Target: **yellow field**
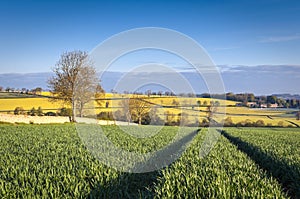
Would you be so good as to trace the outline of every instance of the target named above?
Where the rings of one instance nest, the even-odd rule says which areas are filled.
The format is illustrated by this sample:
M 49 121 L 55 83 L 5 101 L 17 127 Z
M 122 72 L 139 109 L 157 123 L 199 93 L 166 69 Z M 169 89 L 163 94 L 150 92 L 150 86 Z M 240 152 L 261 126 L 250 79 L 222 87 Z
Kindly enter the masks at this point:
M 272 110 L 256 109 L 252 109 L 245 107 L 226 107 L 226 113 L 231 114 L 245 114 L 254 115 L 252 114 L 259 115 L 274 115 L 283 114 L 284 112 L 285 111 L 276 110 Z
M 51 96 L 52 95 L 51 92 L 47 91 L 42 91 L 41 95 L 46 96 Z
M 41 109 L 49 109 L 56 110 L 60 108 L 64 107 L 64 105 L 61 101 L 61 103 L 58 102 L 54 103 L 50 102 L 47 98 L 16 98 L 12 99 L 0 99 L 0 110 L 4 111 L 8 110 L 12 111 L 17 107 L 23 107 L 25 111 L 26 110 L 29 110 L 33 108 L 33 107 L 38 108 L 39 106 L 43 108 Z
M 170 97 L 162 96 L 163 97 L 153 96 L 147 99 L 147 96 L 143 96 L 149 102 L 153 103 L 153 106 L 174 106 L 185 107 L 183 108 L 168 108 L 158 107 L 158 114 L 164 120 L 167 114 L 175 121 L 179 119 L 178 115 L 179 113 L 187 115 L 184 119 L 190 123 L 195 123 L 196 120 L 201 121 L 207 116 L 207 108 L 197 106 L 200 100 L 201 105 L 210 104 L 211 99 L 207 98 Z M 226 100 L 221 100 L 215 99 L 212 101 L 218 101 L 221 107 L 217 108 L 217 112 L 223 113 L 226 112 L 226 116 L 222 117 L 216 114 L 216 120 L 219 122 L 227 117 L 231 117 L 233 123 L 244 122 L 242 121 L 249 120 L 254 123 L 258 120 L 262 120 L 266 124 L 270 124 L 274 126 L 279 124 L 286 126 L 291 125 L 290 121 L 300 125 L 300 122 L 294 118 L 275 117 L 285 113 L 284 111 L 276 110 L 269 110 L 251 109 L 244 107 L 227 107 L 230 105 L 235 105 L 237 102 Z M 30 110 L 34 107 L 38 109 L 39 105 L 45 111 L 51 111 L 55 112 L 62 107 L 69 107 L 62 102 L 58 102 L 54 103 L 49 101 L 48 98 L 44 98 L 22 98 L 4 99 L 0 99 L 0 111 L 13 111 L 17 107 L 22 107 L 26 110 Z M 129 96 L 122 94 L 115 94 L 107 93 L 101 105 L 94 103 L 96 109 L 96 113 L 103 112 L 113 112 L 121 109 L 120 107 L 122 98 L 126 98 Z M 42 95 L 46 96 L 50 96 L 51 92 L 43 92 Z M 105 108 L 107 104 L 109 108 Z M 221 106 L 227 106 L 226 108 Z

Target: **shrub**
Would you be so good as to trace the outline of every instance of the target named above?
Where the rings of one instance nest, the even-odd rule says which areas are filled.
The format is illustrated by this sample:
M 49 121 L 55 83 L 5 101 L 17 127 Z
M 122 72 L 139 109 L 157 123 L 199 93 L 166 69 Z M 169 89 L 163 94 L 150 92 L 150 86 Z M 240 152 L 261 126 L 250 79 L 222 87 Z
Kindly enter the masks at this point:
M 284 122 L 283 121 L 279 121 L 278 124 L 279 127 L 283 127 L 284 126 Z
M 120 110 L 118 110 L 114 112 L 113 116 L 116 120 L 121 121 L 127 121 L 125 114 Z
M 224 122 L 224 126 L 227 127 L 234 126 L 234 124 L 231 118 L 232 117 L 228 117 L 226 118 L 225 118 Z
M 252 127 L 254 125 L 250 119 L 245 119 L 247 120 L 239 122 L 235 125 L 238 127 Z
M 37 110 L 37 115 L 39 116 L 43 116 L 44 115 L 43 112 L 42 108 L 39 106 Z
M 71 117 L 72 115 L 72 109 L 70 108 L 62 108 L 58 111 L 58 115 L 61 116 L 67 116 Z
M 265 126 L 265 124 L 263 120 L 257 120 L 255 123 L 256 128 L 257 127 L 261 127 Z
M 97 115 L 97 119 L 104 120 L 114 120 L 113 113 L 111 112 L 101 112 Z
M 57 114 L 53 112 L 49 112 L 45 113 L 45 116 L 56 116 Z
M 16 107 L 14 111 L 14 114 L 17 115 L 24 114 L 25 112 L 23 107 Z
M 34 107 L 27 113 L 32 116 L 36 116 L 37 115 L 37 111 Z

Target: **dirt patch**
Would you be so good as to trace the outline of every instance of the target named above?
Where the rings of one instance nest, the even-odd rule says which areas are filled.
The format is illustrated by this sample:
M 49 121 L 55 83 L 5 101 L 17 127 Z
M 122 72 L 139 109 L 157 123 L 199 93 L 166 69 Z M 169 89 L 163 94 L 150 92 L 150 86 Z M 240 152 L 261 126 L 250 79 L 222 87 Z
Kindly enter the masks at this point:
M 69 122 L 69 118 L 68 117 L 56 116 L 36 116 L 20 115 L 6 114 L 0 113 L 0 121 L 2 122 L 15 123 L 25 123 L 29 124 L 31 123 L 38 124 L 57 123 L 64 123 Z M 77 119 L 81 122 L 88 123 L 94 123 L 102 125 L 128 125 L 128 123 L 127 122 L 117 121 L 97 120 L 85 118 L 86 119 L 81 120 Z M 129 123 L 129 125 L 138 125 L 134 123 L 133 123 Z

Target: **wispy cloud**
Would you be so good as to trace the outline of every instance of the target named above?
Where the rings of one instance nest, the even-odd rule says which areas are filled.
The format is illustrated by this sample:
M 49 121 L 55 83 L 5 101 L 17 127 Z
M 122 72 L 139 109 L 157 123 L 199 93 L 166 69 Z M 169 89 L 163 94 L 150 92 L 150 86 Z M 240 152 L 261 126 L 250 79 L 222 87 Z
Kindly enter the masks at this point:
M 220 68 L 222 72 L 224 72 L 228 73 L 235 72 L 233 73 L 239 72 L 247 74 L 257 74 L 261 73 L 276 74 L 290 74 L 294 76 L 296 75 L 300 76 L 300 65 L 262 65 L 250 66 L 240 65 L 236 66 L 222 65 L 217 66 Z
M 264 38 L 259 41 L 261 43 L 267 43 L 280 42 L 291 41 L 296 40 L 300 40 L 300 35 L 298 34 L 294 35 L 284 36 L 278 36 L 268 37 Z

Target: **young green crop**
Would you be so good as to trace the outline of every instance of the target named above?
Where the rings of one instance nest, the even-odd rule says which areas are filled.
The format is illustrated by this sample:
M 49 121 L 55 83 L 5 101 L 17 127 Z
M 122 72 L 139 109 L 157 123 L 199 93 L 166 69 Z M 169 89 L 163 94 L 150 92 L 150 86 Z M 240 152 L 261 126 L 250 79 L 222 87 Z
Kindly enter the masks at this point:
M 269 129 L 265 128 L 258 129 L 252 128 L 245 128 L 241 129 L 233 128 L 228 128 L 225 132 L 229 138 L 231 140 L 236 144 L 238 144 L 242 150 L 250 156 L 259 166 L 265 170 L 271 175 L 278 179 L 278 180 L 282 185 L 285 190 L 291 197 L 296 198 L 300 198 L 300 132 L 298 128 L 288 129 L 279 129 L 273 128 Z
M 199 151 L 203 140 L 203 135 L 199 135 L 194 141 L 192 145 L 180 159 L 162 172 L 163 174 L 155 188 L 157 198 L 171 198 L 175 196 L 179 198 L 286 198 L 285 194 L 281 192 L 281 188 L 276 180 L 270 178 L 254 164 L 255 163 L 243 153 L 237 150 L 237 147 L 231 144 L 223 137 L 220 138 L 209 155 L 203 158 L 199 158 Z
M 245 154 L 223 137 L 220 138 L 210 153 L 202 159 L 198 156 L 204 138 L 207 133 L 205 129 L 198 133 L 189 148 L 184 152 L 182 156 L 167 168 L 153 172 L 138 174 L 121 172 L 107 166 L 96 159 L 87 148 L 78 134 L 74 125 L 0 125 L 0 198 L 154 198 L 238 198 L 285 198 L 286 196 L 279 184 L 275 179 L 269 176 L 262 170 Z M 116 126 L 103 126 L 104 133 L 115 145 L 125 150 L 146 153 L 158 150 L 171 143 L 179 127 L 164 127 L 155 134 L 150 133 L 158 127 L 144 126 L 137 126 L 123 127 L 129 131 L 130 135 L 123 132 Z M 186 133 L 196 130 L 193 128 L 186 128 L 181 132 Z M 299 158 L 294 161 L 299 163 Z M 264 139 L 268 140 L 267 134 Z M 289 142 L 287 137 L 285 142 Z
M 107 198 L 113 196 L 116 198 L 128 198 L 152 196 L 154 193 L 150 191 L 158 174 L 155 172 L 144 174 L 133 174 L 120 172 L 101 163 L 86 149 L 77 133 L 74 125 L 0 125 L 0 138 L 1 142 L 0 149 L 0 198 L 87 198 L 85 197 Z M 178 128 L 174 127 L 167 127 L 163 129 L 156 134 L 147 138 L 137 138 L 124 134 L 117 126 L 108 126 L 103 128 L 108 138 L 118 146 L 125 148 L 123 149 L 143 152 L 147 152 L 156 150 L 162 147 L 172 140 Z M 129 127 L 133 131 L 147 134 L 156 127 Z

